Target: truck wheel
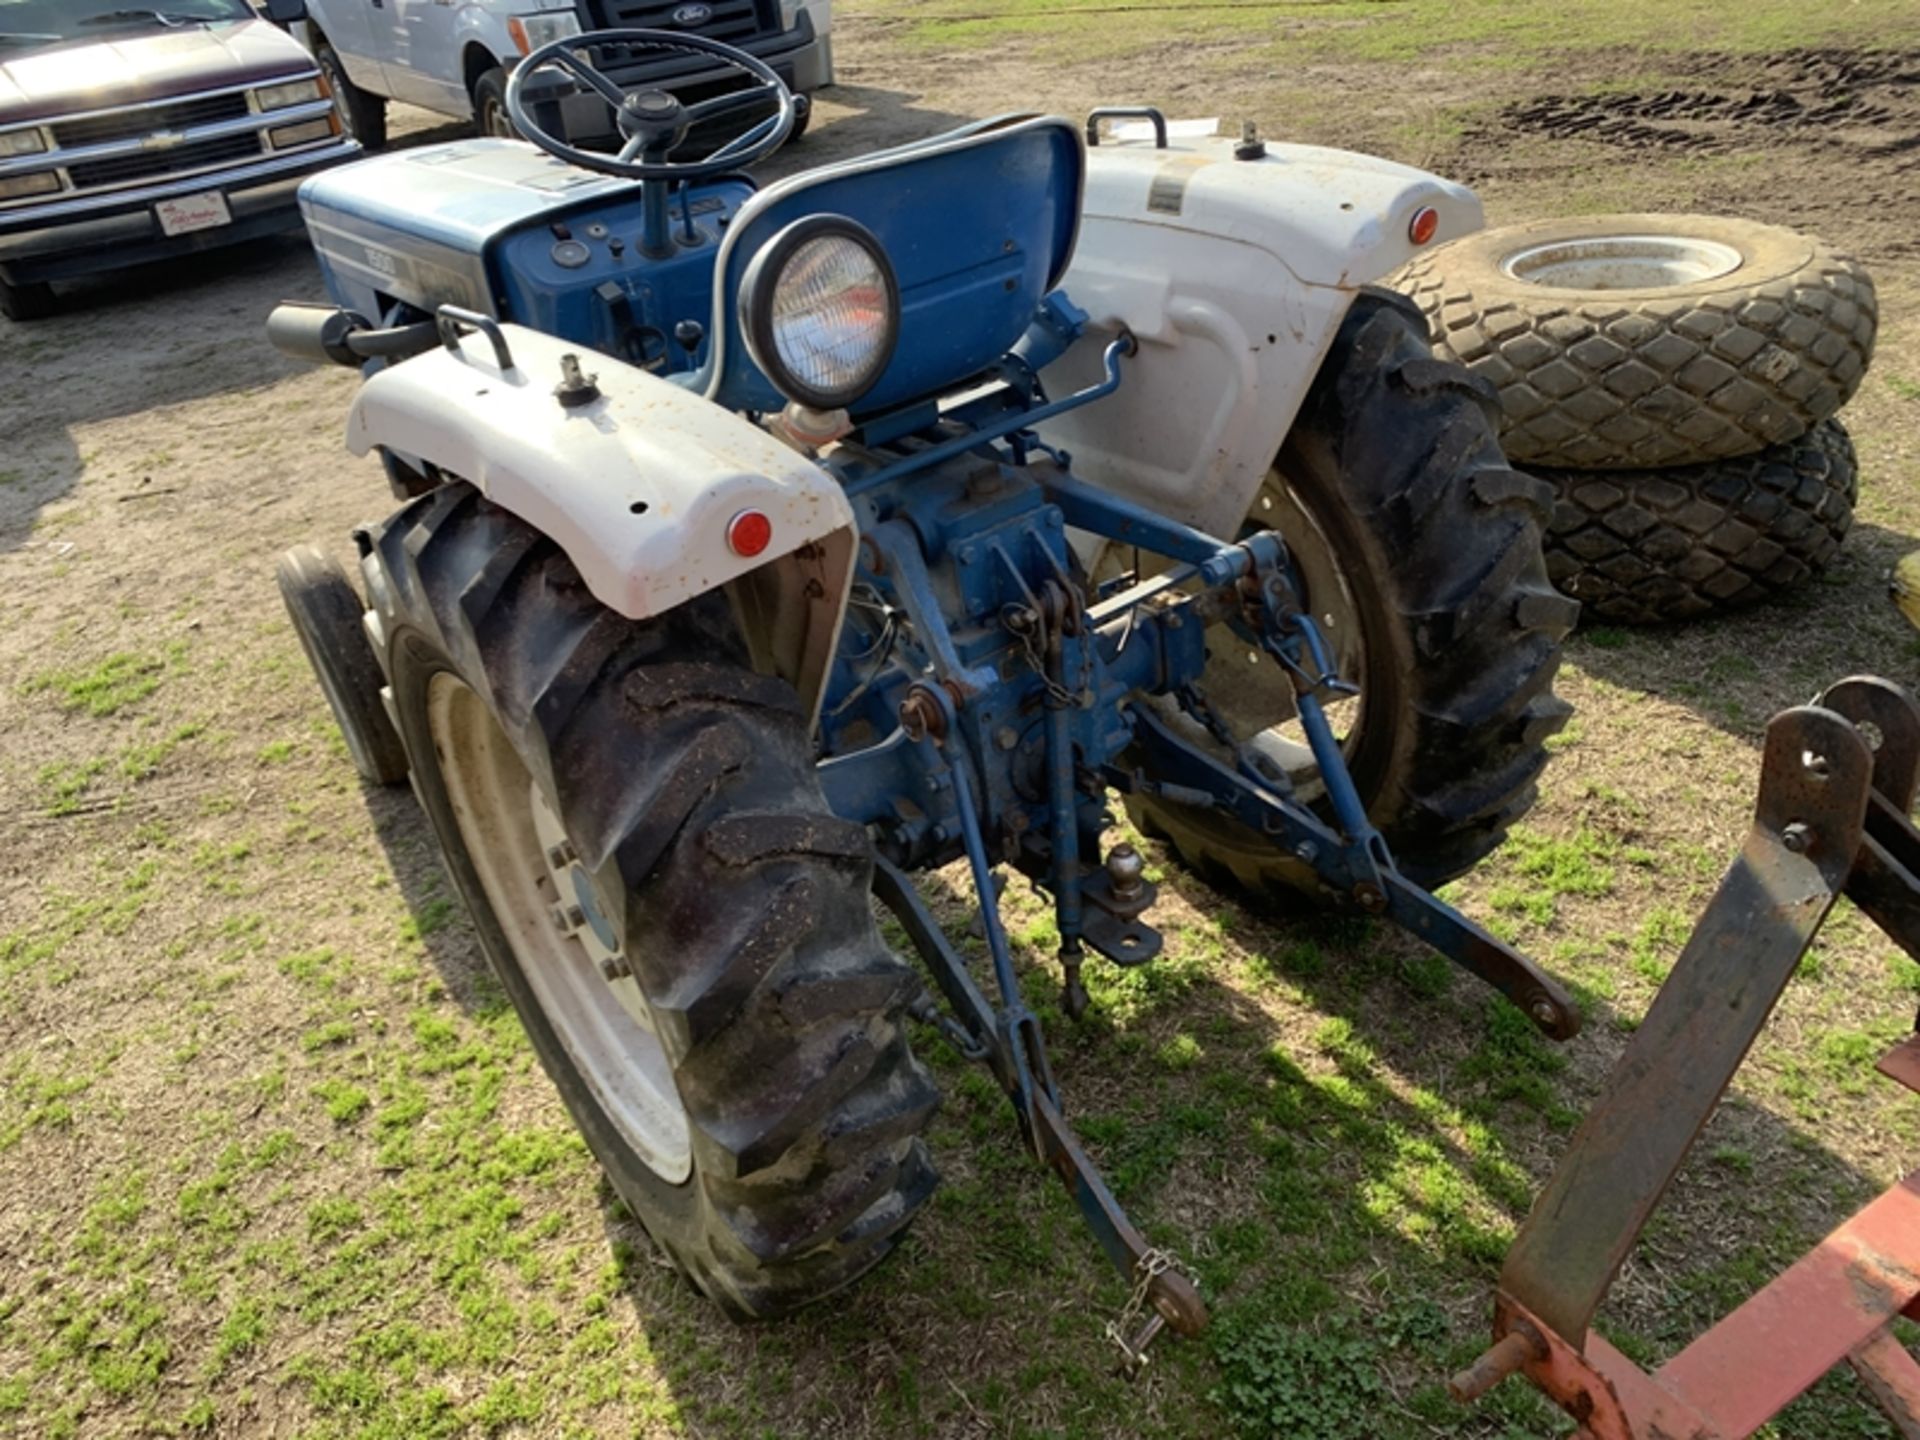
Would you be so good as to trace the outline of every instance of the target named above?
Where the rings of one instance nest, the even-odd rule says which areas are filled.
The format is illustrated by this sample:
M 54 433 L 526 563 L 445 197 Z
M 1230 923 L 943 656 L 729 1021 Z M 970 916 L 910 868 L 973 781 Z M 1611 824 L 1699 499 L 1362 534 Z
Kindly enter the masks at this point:
M 1724 459 L 1795 439 L 1839 410 L 1860 383 L 1871 357 L 1879 315 L 1873 282 L 1863 266 L 1817 239 L 1778 227 L 1725 217 L 1689 215 L 1622 215 L 1534 222 L 1473 234 L 1413 261 L 1392 282 L 1413 295 L 1429 319 L 1436 354 L 1463 364 L 1497 388 L 1504 413 L 1503 445 L 1514 461 L 1583 469 L 1635 469 Z
M 506 105 L 507 74 L 501 67 L 495 67 L 482 74 L 474 83 L 472 98 L 475 130 L 478 135 L 505 138 L 519 138 L 519 133 L 513 124 Z
M 789 685 L 752 671 L 723 597 L 712 595 L 649 623 L 629 622 L 598 605 L 558 546 L 458 482 L 408 504 L 374 538 L 369 580 L 386 629 L 388 671 L 418 793 L 481 941 L 547 1071 L 616 1189 L 668 1256 L 735 1318 L 773 1317 L 842 1288 L 890 1253 L 937 1180 L 921 1136 L 938 1094 L 909 1047 L 903 1015 L 920 982 L 880 941 L 868 902 L 872 857 L 866 832 L 828 812 L 816 776 L 807 715 Z
M 383 148 L 387 140 L 387 103 L 385 98 L 364 90 L 353 83 L 338 55 L 330 44 L 322 41 L 315 50 L 315 60 L 333 94 L 338 115 L 347 133 L 369 151 Z
M 56 312 L 59 304 L 50 283 L 13 284 L 0 278 L 0 313 L 17 324 L 47 318 Z
M 406 753 L 379 697 L 384 680 L 363 628 L 363 605 L 338 564 L 313 545 L 302 545 L 284 552 L 276 567 L 277 581 L 296 634 L 326 698 L 357 771 L 371 784 L 385 786 L 405 782 L 409 771 Z
M 1328 707 L 1361 797 L 1405 874 L 1430 887 L 1462 873 L 1497 845 L 1512 822 L 1532 805 L 1549 738 L 1571 711 L 1551 692 L 1562 643 L 1579 610 L 1548 581 L 1540 539 L 1552 492 L 1506 465 L 1495 436 L 1496 409 L 1485 385 L 1429 353 L 1420 312 L 1401 296 L 1364 290 L 1356 299 L 1247 520 L 1248 527 L 1280 529 L 1340 671 L 1361 693 Z M 1253 765 L 1326 814 L 1324 790 L 1293 714 L 1291 689 L 1273 662 L 1222 627 L 1209 635 L 1210 661 L 1200 688 Z M 1281 887 L 1317 892 L 1313 871 L 1267 837 L 1213 811 L 1155 800 L 1130 800 L 1136 821 L 1208 877 L 1236 885 L 1258 899 Z M 1224 755 L 1226 749 L 1183 715 L 1183 727 L 1194 742 Z
M 1757 602 L 1800 584 L 1830 564 L 1851 525 L 1857 492 L 1857 468 L 1852 442 L 1838 420 L 1829 419 L 1798 440 L 1737 459 L 1688 467 L 1616 472 L 1534 470 L 1559 491 L 1547 539 L 1549 573 L 1558 587 L 1582 602 L 1584 617 L 1631 624 L 1691 619 Z

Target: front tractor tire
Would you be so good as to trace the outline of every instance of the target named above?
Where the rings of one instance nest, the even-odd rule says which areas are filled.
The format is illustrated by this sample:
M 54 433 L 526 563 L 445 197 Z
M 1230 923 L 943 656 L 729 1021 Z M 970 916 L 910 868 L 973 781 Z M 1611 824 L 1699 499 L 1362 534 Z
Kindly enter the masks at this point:
M 866 832 L 828 812 L 816 777 L 807 716 L 787 684 L 752 672 L 719 596 L 655 621 L 632 623 L 598 605 L 557 545 L 459 483 L 411 501 L 375 535 L 367 569 L 387 648 L 387 670 L 418 793 L 482 944 L 546 1069 L 615 1188 L 665 1253 L 736 1319 L 775 1317 L 845 1286 L 888 1255 L 936 1183 L 921 1133 L 937 1104 L 937 1090 L 910 1050 L 903 1015 L 920 982 L 880 941 L 868 902 L 872 858 Z
M 1564 639 L 1580 609 L 1549 583 L 1541 536 L 1553 498 L 1550 487 L 1507 466 L 1496 437 L 1497 407 L 1490 388 L 1455 365 L 1432 358 L 1421 313 L 1403 297 L 1369 289 L 1357 296 L 1247 519 L 1248 528 L 1279 528 L 1343 677 L 1359 685 L 1359 697 L 1329 708 L 1360 796 L 1404 873 L 1428 888 L 1460 875 L 1493 849 L 1533 802 L 1549 739 L 1571 711 L 1551 690 Z M 1293 714 L 1290 689 L 1273 664 L 1222 627 L 1209 637 L 1210 661 L 1201 688 L 1250 762 L 1332 819 Z M 1269 838 L 1219 813 L 1153 799 L 1132 799 L 1129 808 L 1144 832 L 1167 841 L 1189 867 L 1260 902 L 1283 892 L 1320 893 L 1313 869 Z M 1194 743 L 1218 745 L 1190 723 Z

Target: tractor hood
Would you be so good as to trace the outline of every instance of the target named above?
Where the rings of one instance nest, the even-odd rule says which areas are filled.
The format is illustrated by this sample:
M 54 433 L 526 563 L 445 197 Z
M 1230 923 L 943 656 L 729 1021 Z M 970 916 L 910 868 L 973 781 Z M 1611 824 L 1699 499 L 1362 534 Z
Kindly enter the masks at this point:
M 118 33 L 101 40 L 58 44 L 10 57 L 0 68 L 0 125 L 46 119 L 258 83 L 310 73 L 313 62 L 291 37 L 263 20 L 246 20 L 185 26 L 173 30 Z

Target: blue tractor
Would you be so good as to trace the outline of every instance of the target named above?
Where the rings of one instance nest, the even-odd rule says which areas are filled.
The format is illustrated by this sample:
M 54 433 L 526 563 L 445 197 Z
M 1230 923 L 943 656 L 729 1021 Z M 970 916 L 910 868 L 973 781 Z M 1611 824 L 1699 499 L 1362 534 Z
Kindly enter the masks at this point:
M 595 1155 L 663 1251 L 732 1315 L 772 1317 L 845 1286 L 892 1250 L 937 1183 L 922 1133 L 939 1101 L 909 1019 L 988 1067 L 1011 1100 L 1026 1146 L 1063 1179 L 1134 1296 L 1117 1338 L 1134 1358 L 1161 1328 L 1196 1333 L 1206 1312 L 1192 1281 L 1129 1222 L 1074 1135 L 998 909 L 1003 871 L 1023 874 L 1055 909 L 1063 1015 L 1085 1011 L 1084 964 L 1148 965 L 1162 946 L 1142 854 L 1111 835 L 1120 805 L 1180 863 L 1270 904 L 1296 897 L 1392 920 L 1496 987 L 1551 1037 L 1575 1032 L 1575 1009 L 1555 981 L 1429 892 L 1488 853 L 1525 808 L 1565 710 L 1551 684 L 1576 607 L 1547 583 L 1541 553 L 1544 487 L 1504 463 L 1484 386 L 1430 354 L 1419 313 L 1370 282 L 1481 219 L 1471 193 L 1425 173 L 1341 152 L 1181 134 L 1151 110 L 1005 116 L 761 186 L 741 172 L 788 136 L 795 102 L 761 61 L 694 36 L 608 31 L 540 49 L 515 72 L 509 103 L 523 140 L 473 139 L 386 155 L 314 179 L 301 198 L 335 306 L 283 306 L 270 329 L 289 352 L 364 367 L 347 444 L 383 459 L 400 508 L 356 535 L 366 602 L 312 546 L 282 560 L 283 593 L 356 759 L 371 781 L 411 779 L 486 951 Z M 742 70 L 750 88 L 697 104 L 613 85 L 584 58 L 598 45 L 691 51 Z M 972 881 L 990 965 L 970 967 L 910 878 L 961 861 Z M 566 86 L 611 106 L 623 141 L 616 155 L 574 151 L 542 119 Z M 882 943 L 869 897 L 895 914 L 923 964 L 916 970 Z M 690 130 L 708 137 L 731 113 L 738 134 L 675 159 Z

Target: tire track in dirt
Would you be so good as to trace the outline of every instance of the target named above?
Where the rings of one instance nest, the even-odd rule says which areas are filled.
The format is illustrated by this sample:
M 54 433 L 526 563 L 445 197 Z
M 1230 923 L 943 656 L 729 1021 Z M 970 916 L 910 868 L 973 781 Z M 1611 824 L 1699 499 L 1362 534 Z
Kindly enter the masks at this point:
M 1873 52 L 1844 49 L 1808 49 L 1759 58 L 1704 53 L 1685 60 L 1702 81 L 1688 86 L 1537 95 L 1507 104 L 1492 122 L 1472 129 L 1462 139 L 1462 177 L 1474 184 L 1525 169 L 1516 138 L 1604 147 L 1615 159 L 1664 165 L 1677 157 L 1729 157 L 1768 152 L 1768 197 L 1742 195 L 1732 177 L 1705 176 L 1700 200 L 1793 212 L 1789 223 L 1819 225 L 1825 217 L 1847 217 L 1842 228 L 1856 247 L 1884 256 L 1920 254 L 1920 243 L 1912 235 L 1910 196 L 1920 169 L 1920 50 Z M 1635 55 L 1625 63 L 1643 67 L 1647 57 Z

